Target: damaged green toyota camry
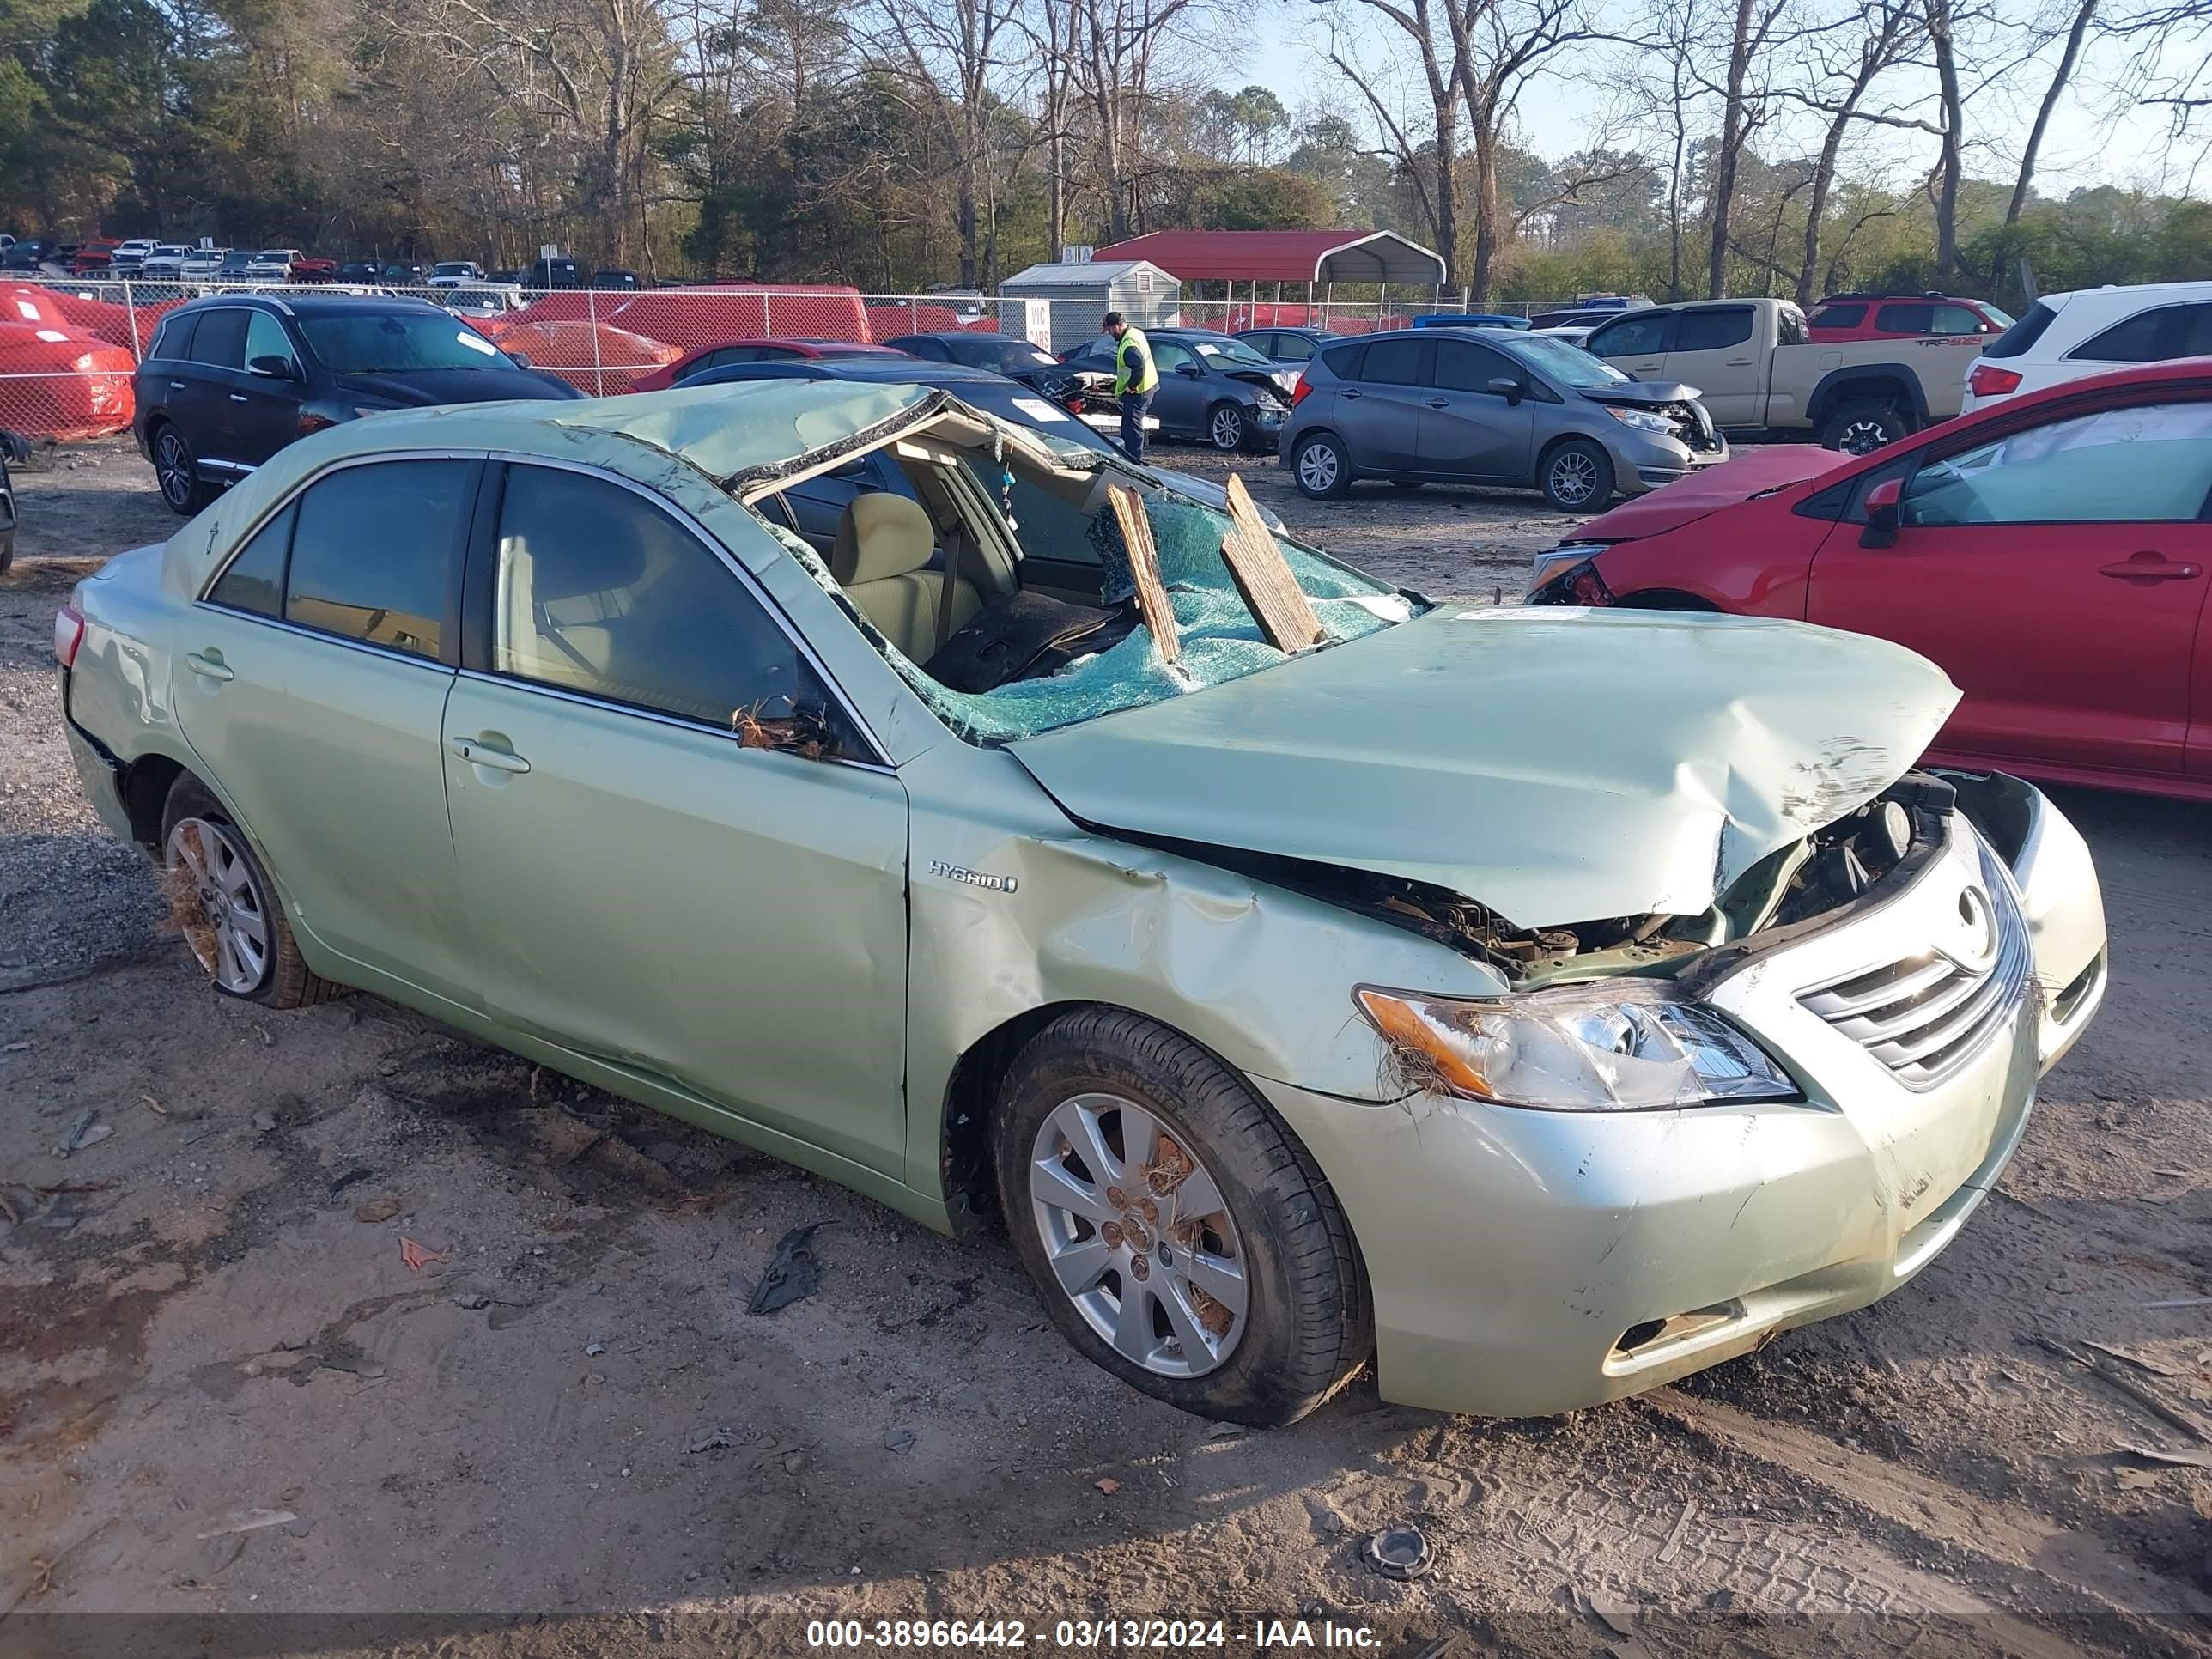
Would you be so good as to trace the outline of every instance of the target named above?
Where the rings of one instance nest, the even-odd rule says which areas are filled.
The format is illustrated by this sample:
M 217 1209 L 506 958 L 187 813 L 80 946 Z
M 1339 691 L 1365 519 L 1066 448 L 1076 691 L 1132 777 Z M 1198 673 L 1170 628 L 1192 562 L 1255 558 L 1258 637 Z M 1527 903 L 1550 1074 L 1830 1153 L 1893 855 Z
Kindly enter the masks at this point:
M 2035 789 L 2008 777 L 1915 769 L 1958 694 L 1929 662 L 1883 641 L 1763 618 L 1438 605 L 1282 538 L 1272 548 L 1312 610 L 1316 642 L 1280 650 L 1221 550 L 1229 520 L 1152 472 L 915 386 L 773 381 L 622 398 L 392 411 L 292 444 L 161 545 L 122 554 L 79 586 L 55 630 L 73 751 L 102 818 L 167 866 L 190 945 L 222 994 L 292 1007 L 355 987 L 844 1182 L 940 1230 L 1000 1226 L 1066 1339 L 1128 1383 L 1191 1411 L 1261 1425 L 1297 1419 L 1374 1357 L 1384 1398 L 1452 1411 L 1549 1414 L 1645 1389 L 1888 1293 L 1934 1259 L 1989 1193 L 2025 1131 L 2039 1079 L 2091 1021 L 2106 984 L 2102 902 L 2083 841 Z

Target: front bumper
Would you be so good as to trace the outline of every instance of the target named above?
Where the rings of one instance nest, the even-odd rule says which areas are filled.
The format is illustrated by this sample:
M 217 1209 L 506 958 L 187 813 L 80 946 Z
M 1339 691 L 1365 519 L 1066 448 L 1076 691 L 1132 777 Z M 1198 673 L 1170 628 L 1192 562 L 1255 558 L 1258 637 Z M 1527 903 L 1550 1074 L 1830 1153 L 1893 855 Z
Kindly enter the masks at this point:
M 1634 434 L 1626 441 L 1615 439 L 1613 444 L 1619 489 L 1624 494 L 1643 494 L 1728 459 L 1729 453 L 1726 439 L 1715 433 L 1713 449 L 1695 449 L 1674 438 Z
M 2031 963 L 2033 981 L 2061 985 L 2090 972 L 2095 982 L 2059 1017 L 2031 983 L 1984 1030 L 1971 1057 L 1932 1087 L 1910 1087 L 1869 1049 L 1799 1001 L 1806 991 L 1916 955 L 1961 924 L 1963 889 L 1981 882 L 1978 838 L 1959 817 L 1942 855 L 1890 899 L 1750 959 L 1706 995 L 1781 1060 L 1802 1085 L 1804 1102 L 1621 1113 L 1547 1112 L 1492 1107 L 1423 1093 L 1386 1106 L 1350 1102 L 1264 1079 L 1254 1080 L 1312 1152 L 1344 1205 L 1371 1279 L 1382 1394 L 1401 1404 L 1498 1415 L 1550 1415 L 1639 1392 L 1753 1349 L 1780 1331 L 1870 1304 L 1905 1282 L 1939 1254 L 1985 1198 L 2025 1132 L 2039 1075 L 2086 1027 L 2102 994 L 2102 919 L 2093 877 L 2061 844 L 2079 838 L 2033 790 L 2026 790 L 2056 855 L 2016 864 L 2003 903 L 2054 918 L 2045 932 L 2064 960 Z

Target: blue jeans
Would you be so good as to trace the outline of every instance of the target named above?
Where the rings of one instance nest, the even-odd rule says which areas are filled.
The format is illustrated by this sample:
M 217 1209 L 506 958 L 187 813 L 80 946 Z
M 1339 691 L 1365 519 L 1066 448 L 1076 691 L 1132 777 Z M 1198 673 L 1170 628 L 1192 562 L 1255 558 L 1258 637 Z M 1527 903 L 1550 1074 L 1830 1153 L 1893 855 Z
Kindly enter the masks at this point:
M 1121 445 L 1130 460 L 1141 463 L 1145 458 L 1146 439 L 1145 422 L 1153 395 L 1153 391 L 1123 393 L 1121 398 Z

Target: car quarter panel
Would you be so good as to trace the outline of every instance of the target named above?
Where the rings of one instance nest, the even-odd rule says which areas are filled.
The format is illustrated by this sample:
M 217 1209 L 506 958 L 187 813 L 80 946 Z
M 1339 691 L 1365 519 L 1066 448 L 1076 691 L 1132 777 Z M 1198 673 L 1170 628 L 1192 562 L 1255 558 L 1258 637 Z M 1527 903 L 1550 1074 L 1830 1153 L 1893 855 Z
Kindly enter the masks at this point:
M 1091 834 L 1070 822 L 1010 753 L 952 743 L 902 769 L 912 809 L 908 1182 L 934 1191 L 940 1178 L 941 1105 L 959 1056 L 1017 1016 L 1055 1005 L 1096 1002 L 1127 1008 L 1170 1025 L 1249 1075 L 1289 1078 L 1322 1094 L 1374 1101 L 1401 1094 L 1378 1037 L 1357 1012 L 1352 993 L 1359 983 L 1389 983 L 1469 996 L 1498 995 L 1504 982 L 1487 969 L 1427 939 L 1175 854 Z

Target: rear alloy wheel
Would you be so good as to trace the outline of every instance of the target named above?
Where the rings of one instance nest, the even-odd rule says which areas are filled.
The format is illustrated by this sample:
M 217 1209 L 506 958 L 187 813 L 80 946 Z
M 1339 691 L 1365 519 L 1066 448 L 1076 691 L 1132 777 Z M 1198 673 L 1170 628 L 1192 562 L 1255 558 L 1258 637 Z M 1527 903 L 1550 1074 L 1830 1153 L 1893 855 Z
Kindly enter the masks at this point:
M 1240 451 L 1244 445 L 1247 426 L 1243 411 L 1235 404 L 1218 405 L 1211 413 L 1207 429 L 1209 441 L 1217 450 L 1226 453 Z
M 1820 441 L 1824 447 L 1853 455 L 1868 455 L 1911 434 L 1911 425 L 1893 404 L 1869 398 L 1848 404 L 1837 410 L 1822 428 Z
M 1132 1385 L 1189 1412 L 1260 1425 L 1284 1425 L 1306 1414 L 1364 1364 L 1372 1343 L 1362 1267 L 1334 1194 L 1295 1138 L 1243 1079 L 1197 1045 L 1133 1012 L 1097 1007 L 1061 1015 L 1022 1048 L 1000 1088 L 993 1118 L 998 1186 L 1015 1249 L 1056 1326 L 1082 1353 Z
M 1547 457 L 1540 485 L 1549 505 L 1565 514 L 1589 513 L 1601 510 L 1611 500 L 1616 483 L 1612 459 L 1600 445 L 1585 439 L 1573 439 L 1559 446 Z
M 1314 499 L 1337 499 L 1347 493 L 1351 482 L 1351 470 L 1336 437 L 1325 432 L 1308 438 L 1300 444 L 1293 458 L 1293 475 L 1300 492 Z
M 153 459 L 158 484 L 164 501 L 176 513 L 188 517 L 198 514 L 212 498 L 213 493 L 198 477 L 196 459 L 187 441 L 175 425 L 164 423 L 158 431 L 153 443 Z
M 221 994 L 283 1009 L 325 1000 L 342 988 L 313 975 L 299 952 L 279 898 L 246 841 L 217 799 L 195 778 L 185 774 L 173 785 L 165 806 L 162 850 L 171 918 Z

